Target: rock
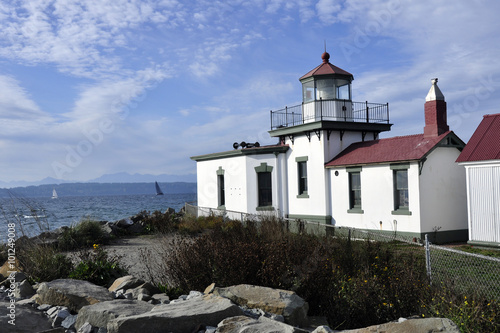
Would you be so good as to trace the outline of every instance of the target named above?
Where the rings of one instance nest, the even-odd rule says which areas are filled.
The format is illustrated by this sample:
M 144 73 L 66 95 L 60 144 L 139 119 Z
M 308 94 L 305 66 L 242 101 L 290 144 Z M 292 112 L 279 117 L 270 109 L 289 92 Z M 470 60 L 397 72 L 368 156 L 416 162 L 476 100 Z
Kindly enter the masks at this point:
M 198 291 L 190 291 L 189 295 L 186 298 L 186 300 L 192 299 L 192 298 L 204 296 L 202 295 L 204 294 Z
M 422 318 L 418 319 L 409 319 L 404 321 L 392 322 L 359 329 L 339 331 L 345 333 L 395 333 L 403 332 L 422 333 L 436 332 L 447 333 L 459 333 L 460 331 L 457 325 L 449 319 L 445 318 Z
M 170 299 L 168 295 L 164 294 L 156 294 L 152 295 L 152 298 L 156 300 L 161 304 L 168 304 L 170 303 Z
M 79 312 L 75 325 L 77 330 L 86 323 L 88 323 L 96 327 L 106 327 L 109 321 L 119 316 L 127 316 L 138 315 L 150 311 L 154 306 L 145 302 L 141 302 L 133 300 L 114 300 L 112 301 L 106 301 L 82 307 Z
M 238 316 L 225 319 L 219 323 L 216 333 L 258 333 L 262 332 L 285 333 L 306 333 L 308 331 L 266 318 L 267 317 L 260 317 L 259 319 L 255 319 L 244 316 Z
M 59 327 L 57 328 L 56 328 L 48 330 L 41 331 L 37 331 L 37 333 L 65 333 L 65 330 L 63 328 Z
M 334 331 L 329 328 L 331 327 L 327 326 L 322 325 L 322 326 L 317 327 L 312 333 L 333 333 Z
M 271 313 L 283 315 L 285 322 L 293 326 L 297 326 L 301 327 L 307 325 L 308 322 L 307 318 L 308 304 L 294 292 L 283 290 L 242 284 L 225 288 L 215 288 L 213 294 L 222 296 L 230 299 L 237 304 L 243 306 L 250 308 L 257 308 Z
M 17 284 L 16 283 L 16 287 L 14 291 L 14 296 L 16 299 L 23 298 L 28 298 L 34 295 L 35 291 L 27 280 L 26 279 L 21 282 Z
M 91 333 L 93 332 L 93 328 L 91 324 L 87 323 L 85 323 L 79 328 L 81 329 L 78 329 L 77 333 Z
M 14 264 L 14 268 L 12 268 L 11 269 L 10 264 L 7 260 L 0 268 L 0 274 L 2 278 L 0 278 L 0 280 L 3 280 L 9 277 L 11 271 L 21 271 L 20 266 L 20 265 L 17 259 L 15 259 Z
M 127 232 L 134 234 L 139 234 L 144 232 L 145 227 L 140 223 L 135 223 L 133 224 L 127 228 Z
M 205 288 L 204 294 L 209 294 L 213 292 L 215 288 L 215 283 L 210 284 L 206 289 Z
M 123 289 L 123 290 L 132 289 L 144 284 L 144 281 L 135 277 L 131 275 L 127 275 L 119 278 L 114 281 L 112 285 L 107 289 L 110 291 L 117 291 Z
M 150 295 L 141 293 L 141 294 L 138 295 L 137 298 L 138 301 L 142 301 L 147 302 L 153 298 Z
M 116 222 L 115 221 L 115 225 L 121 228 L 128 228 L 134 224 L 134 222 L 129 218 L 124 218 L 126 219 L 122 219 Z
M 54 307 L 49 308 L 46 312 L 47 315 L 52 318 L 56 316 L 57 311 L 61 308 L 57 306 L 52 306 Z
M 36 308 L 41 311 L 46 311 L 50 309 L 51 307 L 51 305 L 47 304 L 44 304 L 40 305 Z
M 12 333 L 24 332 L 37 332 L 52 329 L 51 321 L 41 312 L 29 306 L 25 306 L 15 305 L 15 308 L 9 308 L 12 303 L 5 301 L 0 301 L 0 331 Z M 7 323 L 13 319 L 15 318 L 15 325 L 12 325 Z M 14 317 L 9 317 L 11 314 L 16 316 Z
M 32 298 L 25 298 L 27 299 L 18 300 L 16 301 L 16 305 L 30 306 L 34 308 L 38 308 L 39 305 L 35 303 L 34 299 Z
M 56 314 L 53 319 L 52 325 L 55 329 L 55 327 L 61 326 L 62 322 L 69 316 L 71 315 L 69 311 L 66 309 L 61 309 L 56 312 Z
M 17 271 L 13 273 L 13 279 L 14 279 L 16 283 L 22 282 L 22 281 L 26 280 L 27 277 L 26 277 L 25 273 Z M 9 275 L 9 279 L 11 279 L 12 274 L 12 272 L 10 277 Z
M 74 327 L 78 316 L 76 315 L 69 315 L 62 321 L 61 326 L 64 328 L 69 329 Z
M 66 279 L 59 279 L 49 282 L 45 282 L 41 284 L 37 291 L 36 302 L 39 304 L 48 304 L 66 306 L 72 311 L 77 312 L 84 306 L 94 304 L 99 302 L 113 300 L 112 294 L 106 288 L 98 286 L 86 281 Z
M 168 208 L 167 209 L 164 214 L 168 216 L 166 217 L 169 217 L 175 214 L 175 209 L 174 209 L 170 207 Z
M 191 299 L 186 301 L 155 306 L 151 311 L 138 315 L 115 318 L 108 323 L 108 333 L 124 333 L 147 332 L 191 332 L 201 324 L 215 326 L 224 319 L 229 317 L 242 315 L 242 310 L 228 299 L 211 295 Z

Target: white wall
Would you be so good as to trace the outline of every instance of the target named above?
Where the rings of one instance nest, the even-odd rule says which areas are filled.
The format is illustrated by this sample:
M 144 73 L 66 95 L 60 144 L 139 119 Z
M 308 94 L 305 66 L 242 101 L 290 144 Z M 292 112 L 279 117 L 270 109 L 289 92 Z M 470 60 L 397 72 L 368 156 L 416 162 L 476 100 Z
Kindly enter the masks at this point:
M 348 173 L 345 168 L 335 168 L 329 169 L 331 181 L 332 193 L 332 215 L 336 226 L 344 226 L 362 229 L 419 233 L 420 203 L 418 176 L 418 164 L 415 162 L 410 164 L 408 171 L 409 203 L 409 209 L 413 215 L 393 215 L 394 205 L 393 180 L 393 170 L 391 170 L 389 164 L 381 165 L 362 166 L 361 177 L 361 197 L 363 213 L 348 213 L 349 205 L 349 182 Z M 335 175 L 335 171 L 338 171 L 338 176 Z
M 469 209 L 468 215 L 469 237 L 469 241 L 476 241 L 500 244 L 500 160 L 493 163 L 464 163 L 467 176 L 468 207 Z
M 273 167 L 272 173 L 273 201 L 273 205 L 277 211 L 281 211 L 281 207 L 283 199 L 278 194 L 278 188 L 279 178 L 278 173 L 282 166 L 278 167 L 276 155 L 272 154 L 264 154 L 260 155 L 248 155 L 224 158 L 197 162 L 197 176 L 198 206 L 217 209 L 218 205 L 217 170 L 221 167 L 224 171 L 225 193 L 225 206 L 226 210 L 231 211 L 243 212 L 253 214 L 257 213 L 256 208 L 258 204 L 257 179 L 257 174 L 254 168 L 260 166 L 262 162 Z
M 330 175 L 323 165 L 330 160 L 354 142 L 361 141 L 361 133 L 357 132 L 345 132 L 341 142 L 339 131 L 332 132 L 328 141 L 327 132 L 324 130 L 320 132 L 320 138 L 312 131 L 310 135 L 310 141 L 305 135 L 295 136 L 293 143 L 288 137 L 285 142 L 291 147 L 286 156 L 287 162 L 288 196 L 289 200 L 288 209 L 288 214 L 294 215 L 323 216 L 331 215 L 331 204 L 329 183 L 328 179 Z M 307 155 L 308 191 L 309 198 L 297 198 L 298 192 L 298 174 L 296 157 L 302 157 Z
M 217 208 L 218 204 L 217 171 L 221 166 L 224 171 L 226 208 L 234 210 L 246 211 L 247 195 L 246 172 L 246 164 L 244 156 L 238 156 L 229 158 L 197 162 L 197 188 L 198 206 L 202 207 Z
M 441 232 L 443 231 L 467 229 L 467 212 L 466 179 L 465 169 L 455 162 L 461 152 L 457 149 L 453 148 L 438 147 L 428 155 L 423 167 L 420 179 L 421 197 L 421 216 L 422 232 L 428 233 L 437 229 Z

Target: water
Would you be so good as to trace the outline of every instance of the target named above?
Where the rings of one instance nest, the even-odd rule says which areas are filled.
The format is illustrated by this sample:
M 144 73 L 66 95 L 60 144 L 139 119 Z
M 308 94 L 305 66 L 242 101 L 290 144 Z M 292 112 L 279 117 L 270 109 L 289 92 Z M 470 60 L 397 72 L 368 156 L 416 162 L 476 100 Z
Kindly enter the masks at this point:
M 196 202 L 196 193 L 187 193 L 185 194 L 166 194 L 162 196 L 148 195 L 95 196 L 83 196 L 61 197 L 57 199 L 45 198 L 0 198 L 0 206 L 2 214 L 0 216 L 0 242 L 6 242 L 7 223 L 16 222 L 17 237 L 22 236 L 23 232 L 29 236 L 33 236 L 40 233 L 41 229 L 48 229 L 53 230 L 63 226 L 69 226 L 74 225 L 83 219 L 89 218 L 101 221 L 114 221 L 132 216 L 142 211 L 152 212 L 158 210 L 164 212 L 168 207 L 173 208 L 178 212 L 186 202 Z

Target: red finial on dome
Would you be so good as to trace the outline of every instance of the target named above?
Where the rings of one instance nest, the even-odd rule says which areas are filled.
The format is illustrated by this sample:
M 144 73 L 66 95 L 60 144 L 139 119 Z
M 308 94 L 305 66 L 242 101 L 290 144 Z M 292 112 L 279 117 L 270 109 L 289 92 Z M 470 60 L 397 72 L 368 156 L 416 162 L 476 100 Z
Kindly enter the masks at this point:
M 323 63 L 328 63 L 330 58 L 330 56 L 328 52 L 327 54 L 326 50 L 322 55 L 321 57 L 323 61 Z

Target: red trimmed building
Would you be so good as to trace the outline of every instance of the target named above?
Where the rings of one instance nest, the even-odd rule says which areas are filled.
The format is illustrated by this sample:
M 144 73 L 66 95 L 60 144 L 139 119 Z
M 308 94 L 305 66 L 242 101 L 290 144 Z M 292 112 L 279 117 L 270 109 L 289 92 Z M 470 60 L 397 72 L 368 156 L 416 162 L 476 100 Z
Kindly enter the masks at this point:
M 379 139 L 379 134 L 390 129 L 388 104 L 383 104 L 352 101 L 351 85 L 354 78 L 352 74 L 331 64 L 329 53 L 322 54 L 322 63 L 299 79 L 302 85 L 302 104 L 271 112 L 271 136 L 278 139 L 277 145 L 263 147 L 234 144 L 234 150 L 191 157 L 197 162 L 198 188 L 198 205 L 203 208 L 224 209 L 231 217 L 239 217 L 238 212 L 254 214 L 264 212 L 291 219 L 304 219 L 327 224 L 401 234 L 411 237 L 422 238 L 429 233 L 433 242 L 447 242 L 467 239 L 467 223 L 465 169 L 455 163 L 465 144 L 449 128 L 447 124 L 445 99 L 434 78 L 424 106 L 425 124 L 422 134 L 384 139 Z
M 485 115 L 483 119 L 469 141 L 456 161 L 465 167 L 466 172 L 469 240 L 469 244 L 500 247 L 500 114 L 494 114 L 492 115 Z

